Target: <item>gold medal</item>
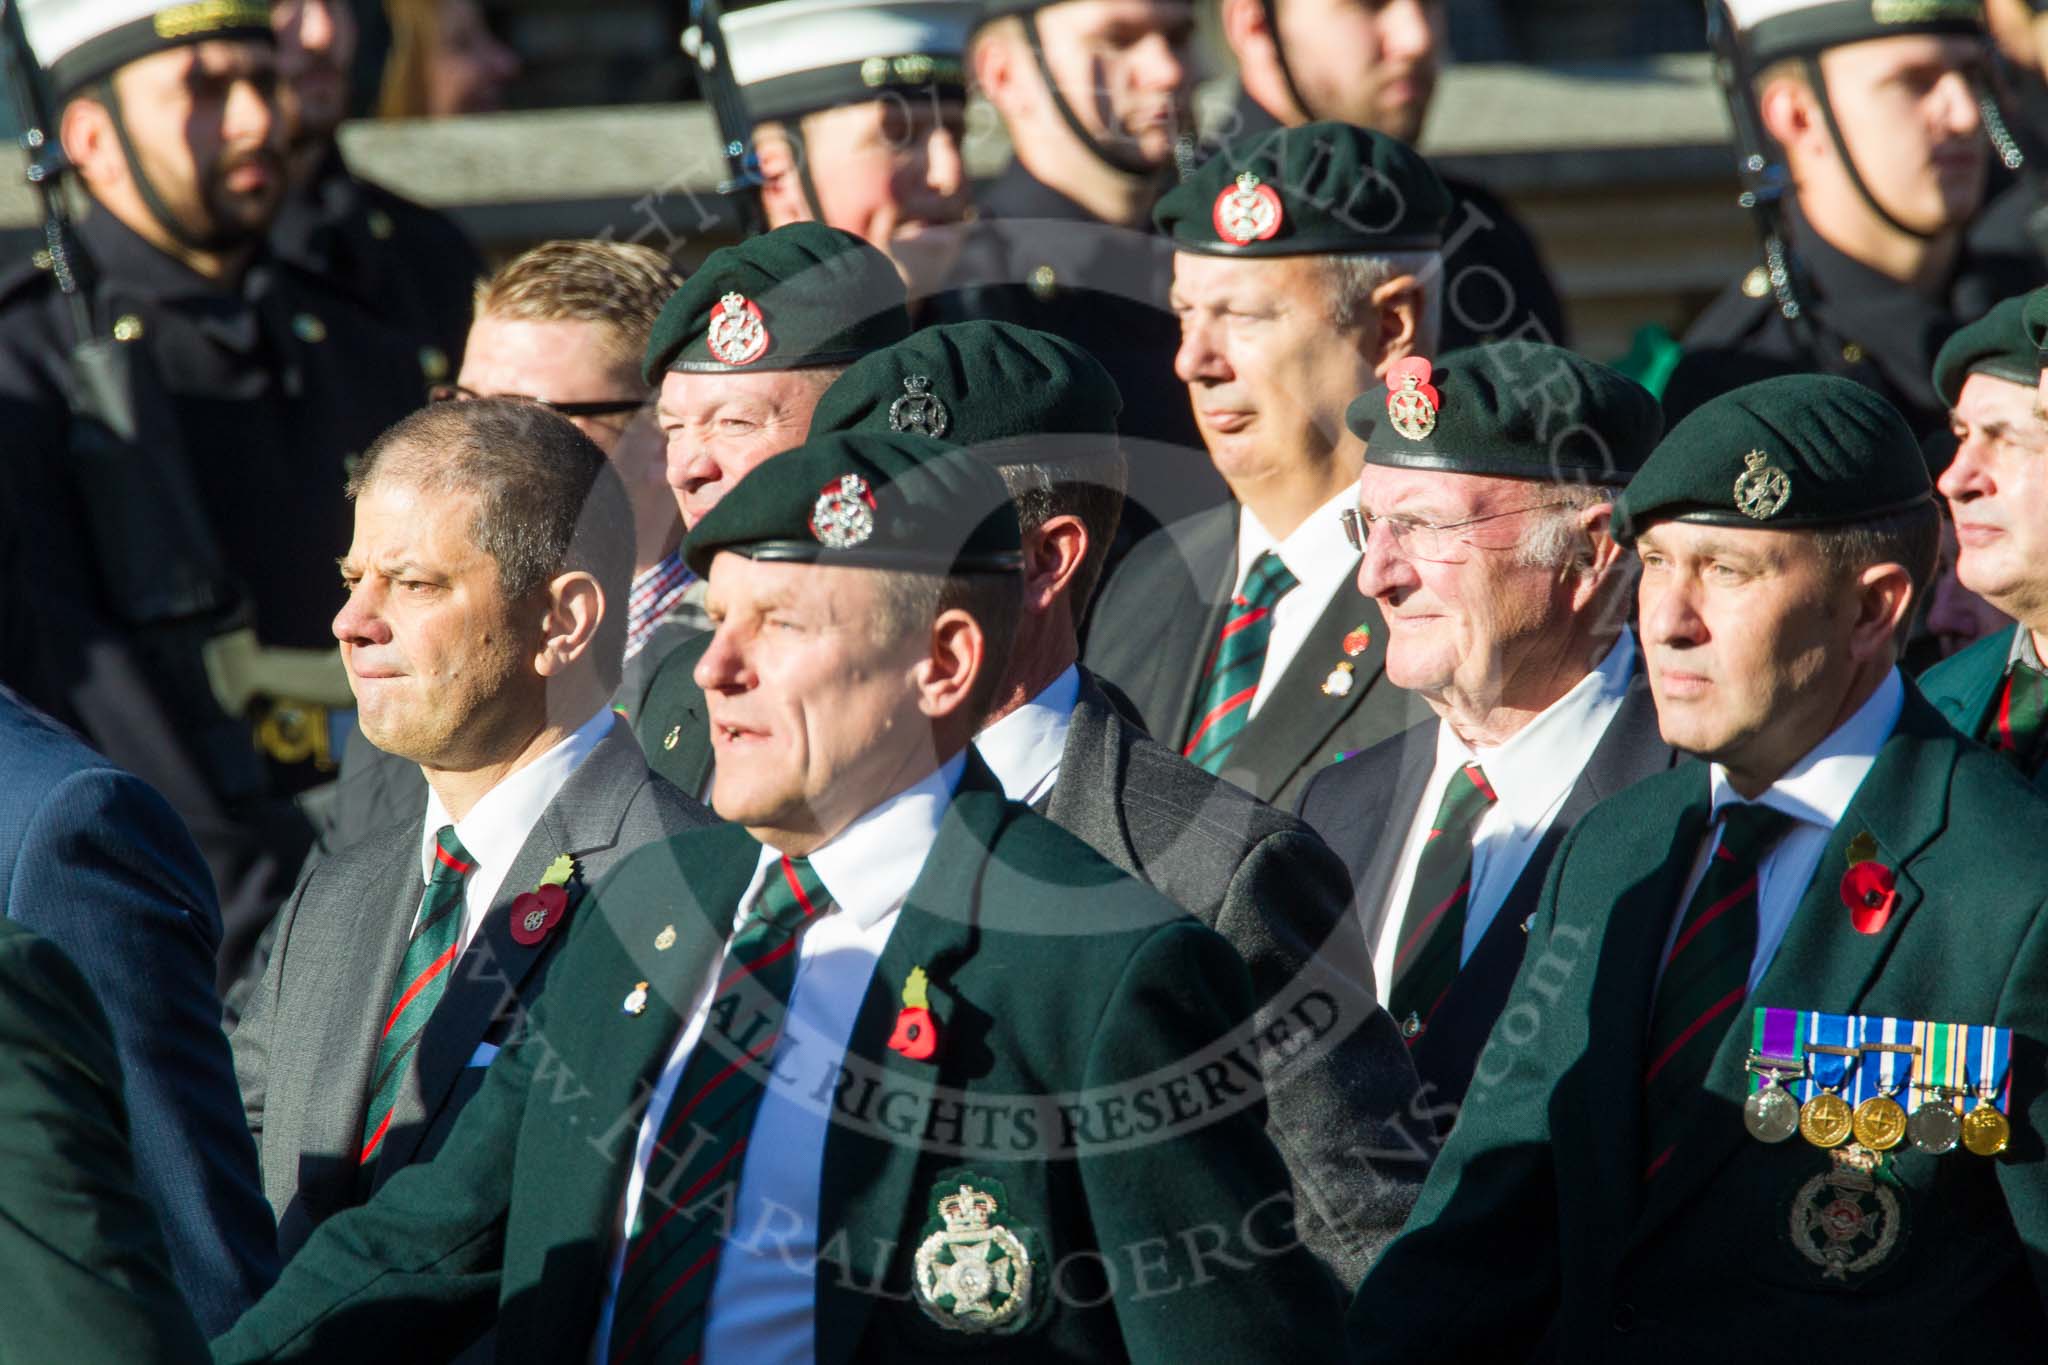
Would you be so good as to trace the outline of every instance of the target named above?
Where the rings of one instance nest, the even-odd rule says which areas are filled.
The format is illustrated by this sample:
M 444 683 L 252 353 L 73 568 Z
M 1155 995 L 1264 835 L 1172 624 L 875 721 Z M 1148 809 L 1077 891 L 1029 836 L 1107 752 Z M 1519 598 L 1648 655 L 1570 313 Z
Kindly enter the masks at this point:
M 1905 1138 L 1907 1117 L 1902 1107 L 1886 1094 L 1867 1099 L 1854 1110 L 1852 1124 L 1855 1139 L 1861 1145 L 1874 1151 L 1886 1151 L 1896 1146 Z
M 1846 1101 L 1831 1091 L 1822 1091 L 1807 1101 L 1800 1111 L 1799 1131 L 1808 1142 L 1823 1149 L 1838 1147 L 1849 1139 L 1854 1130 L 1852 1110 Z
M 2010 1138 L 2010 1125 L 2004 1114 L 1987 1102 L 1980 1101 L 1979 1105 L 1963 1117 L 1961 1141 L 1965 1148 L 1973 1154 L 1988 1157 L 2000 1154 L 2007 1148 Z

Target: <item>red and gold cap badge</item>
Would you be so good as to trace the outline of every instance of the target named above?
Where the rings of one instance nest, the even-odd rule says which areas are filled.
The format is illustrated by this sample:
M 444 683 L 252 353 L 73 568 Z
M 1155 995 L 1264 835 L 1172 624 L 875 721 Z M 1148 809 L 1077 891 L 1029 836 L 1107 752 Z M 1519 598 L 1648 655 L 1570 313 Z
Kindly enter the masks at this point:
M 772 339 L 758 306 L 737 291 L 724 294 L 709 314 L 706 342 L 711 355 L 721 363 L 732 366 L 744 366 L 761 358 L 768 350 Z
M 1272 238 L 1283 225 L 1284 213 L 1281 199 L 1272 187 L 1263 183 L 1255 173 L 1246 172 L 1238 176 L 1234 184 L 1219 193 L 1212 212 L 1213 225 L 1219 238 L 1225 242 L 1240 246 Z
M 1387 380 L 1389 391 L 1387 403 L 1391 423 L 1397 432 L 1408 439 L 1418 441 L 1427 438 L 1434 430 L 1442 400 L 1440 392 L 1429 382 L 1433 373 L 1433 362 L 1421 356 L 1410 356 L 1396 362 L 1389 370 Z
M 815 537 L 828 548 L 847 549 L 859 546 L 869 539 L 875 527 L 875 498 L 865 480 L 859 474 L 847 473 L 820 491 L 809 524 Z

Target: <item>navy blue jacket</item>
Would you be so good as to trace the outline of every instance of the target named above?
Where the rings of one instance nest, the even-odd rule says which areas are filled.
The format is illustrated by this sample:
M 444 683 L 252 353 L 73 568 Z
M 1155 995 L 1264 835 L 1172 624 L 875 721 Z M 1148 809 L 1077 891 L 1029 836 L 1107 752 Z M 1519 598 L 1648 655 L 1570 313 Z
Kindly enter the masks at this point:
M 255 1146 L 245 1125 L 213 978 L 222 925 L 209 872 L 189 834 L 164 800 L 148 784 L 116 767 L 0 686 L 0 895 L 4 915 L 57 944 L 83 972 L 111 1021 L 129 1111 L 139 1184 L 164 1230 L 175 1280 L 206 1333 L 225 1330 L 276 1276 L 275 1229 L 258 1180 Z

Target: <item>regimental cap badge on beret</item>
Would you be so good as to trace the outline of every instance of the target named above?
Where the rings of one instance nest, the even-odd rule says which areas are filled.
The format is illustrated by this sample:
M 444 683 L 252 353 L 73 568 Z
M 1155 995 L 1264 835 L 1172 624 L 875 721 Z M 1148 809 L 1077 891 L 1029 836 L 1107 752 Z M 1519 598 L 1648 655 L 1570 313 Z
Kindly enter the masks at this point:
M 1284 209 L 1278 193 L 1252 172 L 1246 171 L 1216 196 L 1213 212 L 1213 224 L 1219 238 L 1226 242 L 1241 246 L 1270 239 L 1277 234 L 1284 222 Z
M 751 364 L 767 354 L 772 338 L 759 307 L 739 292 L 727 292 L 710 311 L 705 343 L 713 357 L 724 364 L 737 367 Z
M 1770 463 L 1770 457 L 1761 450 L 1752 450 L 1745 455 L 1746 470 L 1735 481 L 1733 492 L 1737 510 L 1755 521 L 1769 520 L 1785 508 L 1791 496 L 1790 478 L 1786 472 Z
M 1442 400 L 1440 393 L 1430 382 L 1435 367 L 1429 359 L 1412 355 L 1397 362 L 1389 369 L 1387 405 L 1390 423 L 1399 434 L 1414 442 L 1424 440 L 1434 431 Z
M 850 549 L 865 543 L 874 532 L 876 501 L 866 481 L 857 474 L 849 473 L 822 489 L 815 503 L 810 523 L 812 533 L 820 543 L 831 549 Z
M 889 429 L 896 432 L 915 432 L 935 439 L 942 438 L 951 427 L 951 413 L 943 401 L 931 391 L 931 380 L 926 375 L 908 375 L 903 380 L 904 393 L 891 403 L 888 414 Z

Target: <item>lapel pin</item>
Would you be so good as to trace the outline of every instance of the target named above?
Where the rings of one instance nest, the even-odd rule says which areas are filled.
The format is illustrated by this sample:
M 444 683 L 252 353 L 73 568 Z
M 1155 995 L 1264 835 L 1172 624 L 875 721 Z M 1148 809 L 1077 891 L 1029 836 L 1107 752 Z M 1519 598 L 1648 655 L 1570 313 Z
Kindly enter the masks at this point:
M 680 737 L 680 725 L 673 725 L 665 734 L 662 742 L 664 750 L 673 751 L 678 744 Z
M 1354 684 L 1354 666 L 1347 660 L 1338 663 L 1326 677 L 1321 686 L 1322 694 L 1335 698 L 1342 698 L 1348 695 Z
M 887 1043 L 891 1049 L 911 1060 L 928 1062 L 936 1052 L 938 1041 L 936 1026 L 929 1008 L 927 975 L 922 967 L 913 967 L 906 981 L 902 994 L 903 1007 L 899 1012 L 894 1031 Z
M 642 1014 L 647 1007 L 649 982 L 644 980 L 637 983 L 635 987 L 627 994 L 622 1003 L 622 1009 L 625 1014 L 636 1017 Z
M 1373 638 L 1370 624 L 1362 622 L 1343 637 L 1342 648 L 1345 655 L 1350 658 L 1356 658 L 1370 647 Z
M 1897 873 L 1893 869 L 1874 859 L 1855 862 L 1844 875 L 1840 889 L 1841 900 L 1851 913 L 1852 926 L 1861 934 L 1876 935 L 1884 928 L 1898 900 L 1896 888 Z
M 575 860 L 567 853 L 554 858 L 533 891 L 521 893 L 512 902 L 510 931 L 515 941 L 524 946 L 535 946 L 553 932 L 566 913 L 569 901 L 568 883 L 575 874 Z
M 676 929 L 672 923 L 662 929 L 657 935 L 654 942 L 657 951 L 666 951 L 673 947 L 677 939 Z

